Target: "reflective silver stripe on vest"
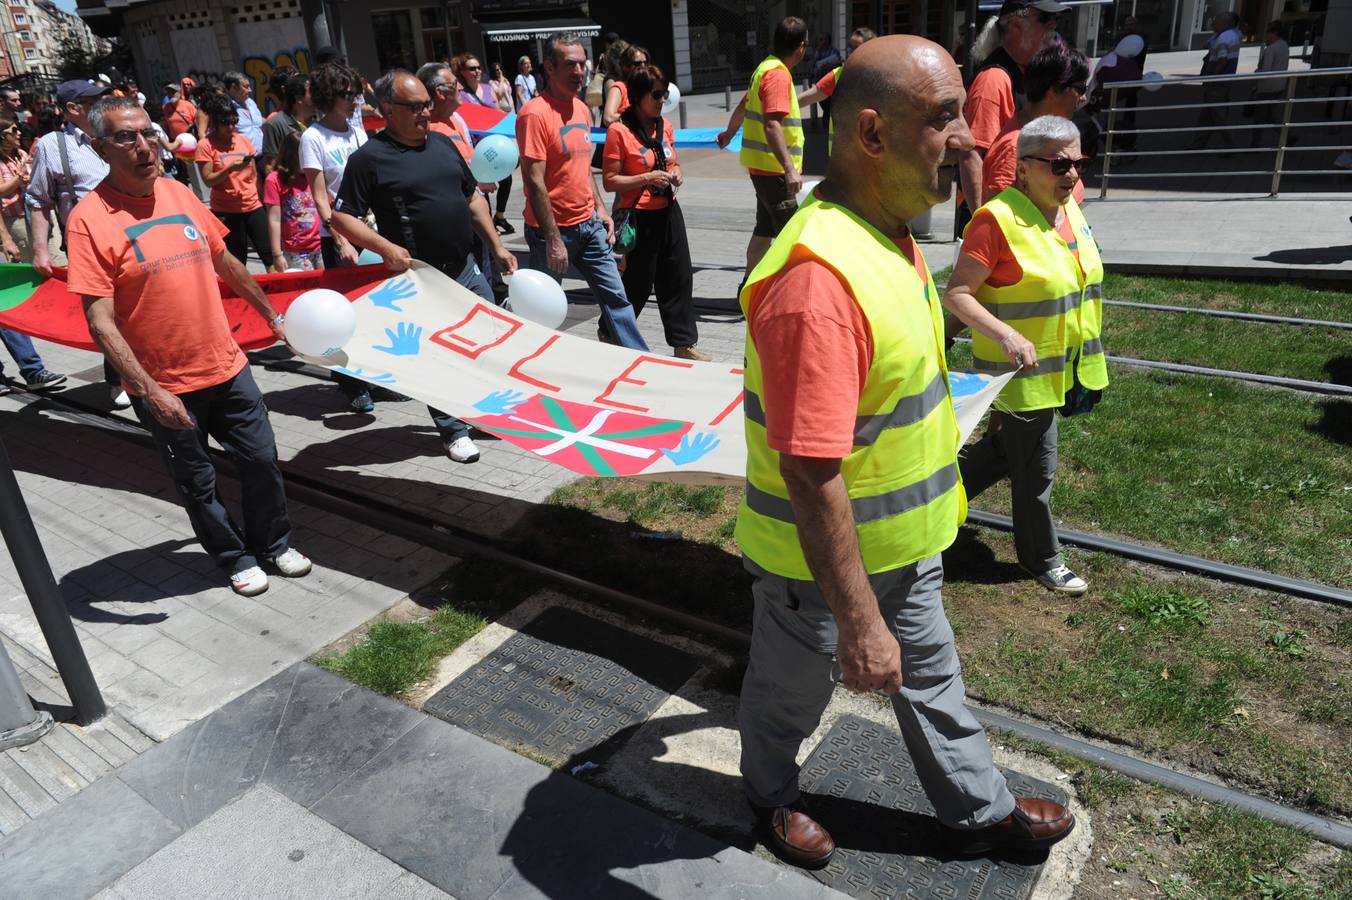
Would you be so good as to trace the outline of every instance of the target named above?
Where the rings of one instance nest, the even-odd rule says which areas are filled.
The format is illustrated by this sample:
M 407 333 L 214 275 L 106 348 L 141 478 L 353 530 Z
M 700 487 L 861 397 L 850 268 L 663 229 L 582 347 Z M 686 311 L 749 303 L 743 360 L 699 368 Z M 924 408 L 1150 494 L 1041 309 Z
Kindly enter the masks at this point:
M 1075 349 L 1068 349 L 1065 357 L 1050 359 L 1039 359 L 1037 367 L 1032 369 L 1027 368 L 1019 370 L 1015 376 L 1015 380 L 1032 377 L 1037 377 L 1064 371 L 1069 360 L 1074 357 Z M 974 358 L 973 363 L 973 369 L 982 373 L 999 374 L 1015 371 L 1016 365 L 1007 361 L 991 361 Z
M 958 469 L 956 462 L 939 470 L 922 480 L 880 495 L 850 499 L 854 522 L 859 525 L 895 516 L 926 505 L 953 488 L 958 482 Z M 761 490 L 747 481 L 745 497 L 748 507 L 757 514 L 789 524 L 795 523 L 792 507 L 788 499 L 778 497 Z
M 747 120 L 764 124 L 764 117 L 760 112 L 748 109 L 744 111 L 744 118 Z M 786 116 L 779 120 L 784 127 L 802 127 L 802 119 L 789 117 Z
M 1083 355 L 1088 356 L 1104 353 L 1103 345 L 1100 338 L 1094 338 L 1084 342 L 1082 346 L 1082 351 Z
M 917 394 L 901 397 L 890 412 L 857 417 L 853 439 L 856 446 L 870 445 L 875 443 L 884 430 L 909 425 L 922 420 L 948 397 L 948 392 L 943 373 L 939 372 L 926 388 Z M 751 391 L 744 389 L 743 408 L 746 419 L 762 427 L 766 426 L 765 412 L 758 395 Z
M 1013 321 L 1062 315 L 1078 307 L 1081 301 L 1081 293 L 1077 291 L 1057 299 L 1023 302 L 991 302 L 981 301 L 981 305 L 1002 321 Z
M 755 151 L 767 153 L 773 153 L 767 143 L 748 140 L 744 138 L 742 142 L 742 147 Z M 797 157 L 802 155 L 802 147 L 795 145 L 788 147 L 790 155 Z
M 1086 287 L 1086 299 L 1102 299 L 1102 284 L 1100 283 L 1091 284 Z
M 906 426 L 922 420 L 949 396 L 943 372 L 937 372 L 934 378 L 920 393 L 901 397 L 890 412 L 857 417 L 854 436 L 855 445 L 872 445 L 886 429 Z

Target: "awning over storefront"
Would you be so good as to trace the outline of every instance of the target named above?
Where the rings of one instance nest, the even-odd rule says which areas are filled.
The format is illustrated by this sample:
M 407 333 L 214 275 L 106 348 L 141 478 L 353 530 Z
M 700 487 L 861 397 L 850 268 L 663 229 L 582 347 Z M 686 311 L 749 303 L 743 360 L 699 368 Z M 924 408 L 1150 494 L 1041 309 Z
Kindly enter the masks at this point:
M 518 20 L 483 23 L 484 35 L 489 42 L 500 43 L 526 41 L 549 37 L 552 34 L 561 32 L 582 37 L 595 37 L 601 33 L 601 26 L 589 18 L 565 18 L 567 19 L 527 20 Z

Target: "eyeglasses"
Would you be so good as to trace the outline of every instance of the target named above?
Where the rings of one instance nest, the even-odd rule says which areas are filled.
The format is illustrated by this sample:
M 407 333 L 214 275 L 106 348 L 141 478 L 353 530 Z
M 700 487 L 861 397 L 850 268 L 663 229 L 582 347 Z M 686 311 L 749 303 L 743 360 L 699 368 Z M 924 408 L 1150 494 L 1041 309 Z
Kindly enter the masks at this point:
M 1079 172 L 1083 172 L 1091 161 L 1090 157 L 1081 157 L 1076 159 L 1060 157 L 1056 158 L 1047 158 L 1030 156 L 1023 159 L 1031 159 L 1047 163 L 1055 176 L 1064 176 L 1073 167 Z
M 655 100 L 664 101 L 668 98 L 669 92 L 665 90 L 655 90 L 650 93 L 650 97 Z
M 416 114 L 420 112 L 430 111 L 434 105 L 433 101 L 429 100 L 425 101 L 400 101 L 392 99 L 386 102 L 390 105 L 402 107 Z
M 157 143 L 158 133 L 153 127 L 142 130 L 120 130 L 113 133 L 109 138 L 114 144 L 125 147 L 131 147 L 136 145 L 138 137 L 144 140 L 147 145 L 153 145 Z

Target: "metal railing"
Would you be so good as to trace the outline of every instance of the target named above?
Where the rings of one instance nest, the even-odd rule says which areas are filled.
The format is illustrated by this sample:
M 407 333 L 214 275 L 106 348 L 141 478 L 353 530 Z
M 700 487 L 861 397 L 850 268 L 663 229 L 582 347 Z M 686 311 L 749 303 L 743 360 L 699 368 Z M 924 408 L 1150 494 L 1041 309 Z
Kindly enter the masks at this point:
M 1106 83 L 1107 105 L 1101 111 L 1107 115 L 1099 199 L 1107 199 L 1110 179 L 1149 179 L 1271 176 L 1269 196 L 1278 197 L 1283 175 L 1351 175 L 1347 169 L 1286 169 L 1288 153 L 1324 152 L 1339 153 L 1352 147 L 1352 135 L 1336 145 L 1290 146 L 1292 132 L 1299 129 L 1325 129 L 1318 137 L 1328 137 L 1333 129 L 1352 127 L 1345 114 L 1352 101 L 1352 67 L 1153 79 Z M 1259 169 L 1114 173 L 1113 166 L 1134 159 L 1229 154 L 1272 154 L 1276 151 L 1273 165 Z M 1205 136 L 1208 147 L 1176 149 L 1135 150 L 1136 135 L 1174 135 L 1182 133 Z M 1206 99 L 1208 90 L 1223 89 L 1227 97 L 1236 83 L 1273 82 L 1285 79 L 1284 97 L 1269 91 L 1248 100 Z M 1226 135 L 1276 130 L 1276 145 L 1244 148 L 1233 146 L 1217 150 L 1209 147 L 1211 135 Z M 1204 103 L 1141 104 L 1137 101 L 1157 91 L 1185 85 L 1201 85 Z M 1147 128 L 1135 127 L 1142 115 L 1157 115 L 1184 110 L 1204 110 L 1203 120 L 1222 124 L 1188 124 Z M 1277 120 L 1244 124 L 1224 124 L 1231 109 L 1281 108 Z M 1331 80 L 1329 91 L 1322 96 L 1300 96 L 1300 87 L 1321 78 Z M 1292 114 L 1325 103 L 1323 114 L 1306 121 Z M 1331 115 L 1334 104 L 1343 103 L 1344 118 L 1336 121 Z M 1117 127 L 1120 119 L 1129 119 L 1130 128 Z M 1130 137 L 1130 150 L 1120 147 Z M 1338 87 L 1347 91 L 1340 95 L 1332 94 Z M 1134 92 L 1123 97 L 1118 94 L 1129 90 Z M 1131 99 L 1131 104 L 1118 102 Z

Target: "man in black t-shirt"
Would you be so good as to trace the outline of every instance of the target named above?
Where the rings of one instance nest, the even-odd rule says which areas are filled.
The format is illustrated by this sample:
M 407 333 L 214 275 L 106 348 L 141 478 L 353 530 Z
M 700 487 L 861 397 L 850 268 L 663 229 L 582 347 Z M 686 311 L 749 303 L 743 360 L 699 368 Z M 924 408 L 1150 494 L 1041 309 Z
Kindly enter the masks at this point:
M 386 120 L 386 127 L 349 157 L 330 226 L 350 242 L 378 253 L 392 272 L 404 272 L 415 258 L 442 271 L 486 301 L 493 302 L 492 290 L 471 254 L 472 235 L 475 231 L 490 248 L 494 261 L 506 275 L 517 270 L 516 257 L 502 245 L 486 201 L 475 190 L 475 181 L 462 157 L 446 137 L 428 130 L 431 102 L 423 84 L 406 70 L 392 70 L 377 80 L 374 90 Z M 431 411 L 451 460 L 471 463 L 480 457 L 464 422 L 435 409 Z M 370 230 L 361 220 L 369 212 L 375 216 L 377 231 Z

